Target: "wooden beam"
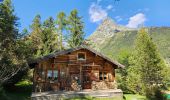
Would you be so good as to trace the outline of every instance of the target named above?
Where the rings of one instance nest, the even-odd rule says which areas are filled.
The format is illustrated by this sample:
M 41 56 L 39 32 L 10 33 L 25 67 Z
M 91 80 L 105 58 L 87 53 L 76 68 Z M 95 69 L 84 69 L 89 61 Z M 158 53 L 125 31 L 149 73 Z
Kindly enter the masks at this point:
M 82 65 L 80 63 L 80 82 L 82 85 Z
M 60 83 L 60 66 L 61 65 L 57 64 L 58 68 L 58 80 Z
M 54 73 L 55 61 L 55 57 L 53 57 L 52 60 L 52 66 L 51 64 L 52 70 L 52 79 L 54 79 Z

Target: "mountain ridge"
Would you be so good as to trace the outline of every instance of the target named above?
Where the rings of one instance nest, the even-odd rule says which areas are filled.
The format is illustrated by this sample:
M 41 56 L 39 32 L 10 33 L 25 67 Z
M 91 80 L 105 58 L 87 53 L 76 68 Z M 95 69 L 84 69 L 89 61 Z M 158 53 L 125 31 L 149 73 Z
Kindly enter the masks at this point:
M 116 23 L 113 23 L 112 19 L 106 19 L 108 20 L 104 20 L 103 23 L 101 23 L 94 33 L 89 36 L 89 39 L 92 43 L 92 47 L 97 50 L 105 54 L 113 59 L 118 59 L 118 55 L 123 51 L 125 51 L 132 52 L 134 48 L 134 43 L 138 29 L 131 29 L 121 25 L 117 25 Z M 170 63 L 170 27 L 157 27 L 154 26 L 150 27 L 144 27 L 148 32 L 160 52 L 161 56 L 165 58 L 168 63 Z

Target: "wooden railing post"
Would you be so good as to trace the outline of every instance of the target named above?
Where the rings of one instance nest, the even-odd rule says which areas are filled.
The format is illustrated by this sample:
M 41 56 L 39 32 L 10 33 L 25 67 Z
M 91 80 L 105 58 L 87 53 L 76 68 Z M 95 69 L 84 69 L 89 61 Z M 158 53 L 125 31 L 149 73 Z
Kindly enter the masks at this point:
M 52 64 L 52 79 L 54 79 L 54 64 Z
M 58 64 L 58 80 L 60 83 L 60 66 Z

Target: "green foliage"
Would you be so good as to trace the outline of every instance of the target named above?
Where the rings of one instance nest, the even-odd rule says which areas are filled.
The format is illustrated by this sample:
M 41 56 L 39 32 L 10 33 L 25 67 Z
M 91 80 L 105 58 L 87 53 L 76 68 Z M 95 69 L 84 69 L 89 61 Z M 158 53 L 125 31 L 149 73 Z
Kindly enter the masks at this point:
M 32 48 L 34 51 L 34 56 L 37 57 L 46 55 L 55 51 L 58 50 L 58 34 L 57 34 L 55 25 L 54 20 L 52 17 L 50 17 L 46 20 L 45 20 L 43 24 L 41 23 L 41 19 L 40 15 L 38 15 L 36 16 L 35 17 L 31 26 L 32 32 L 31 30 L 30 38 L 28 38 L 27 42 L 29 42 L 29 40 L 32 45 L 33 45 Z
M 9 89 L 5 91 L 5 94 L 9 97 L 5 99 L 3 99 L 1 100 L 6 100 L 6 99 L 9 100 L 30 100 L 31 98 L 32 88 L 32 84 L 28 83 L 30 82 L 24 81 L 22 81 L 16 84 L 16 85 Z
M 84 40 L 83 23 L 81 20 L 81 17 L 78 16 L 78 14 L 77 10 L 73 10 L 68 18 L 67 17 L 64 12 L 60 12 L 57 16 L 57 20 L 55 22 L 54 19 L 51 17 L 50 17 L 42 23 L 41 24 L 41 19 L 40 15 L 35 16 L 35 17 L 31 26 L 30 27 L 31 29 L 30 36 L 28 36 L 26 40 L 29 45 L 32 45 L 33 55 L 36 57 L 43 56 L 58 50 L 62 50 L 68 45 L 71 47 L 75 47 L 81 45 Z M 65 36 L 66 38 L 66 39 L 64 38 Z
M 66 18 L 66 16 L 64 12 L 60 12 L 57 16 L 57 21 L 56 22 L 58 26 L 58 28 L 57 28 L 60 38 L 59 36 L 60 41 L 59 39 L 60 46 L 60 50 L 64 49 L 63 42 L 64 31 L 67 31 L 67 28 L 68 22 Z
M 166 100 L 165 96 L 162 94 L 164 93 L 162 93 L 160 88 L 156 86 L 150 86 L 149 88 L 148 86 L 148 90 L 147 88 L 145 92 L 146 92 L 146 97 L 150 100 Z
M 127 93 L 128 92 L 129 92 L 127 85 L 127 81 L 126 81 L 128 73 L 128 71 L 127 71 L 129 67 L 129 59 L 131 55 L 128 51 L 124 50 L 122 50 L 119 55 L 118 60 L 120 63 L 126 66 L 126 68 L 121 69 L 117 69 L 117 73 L 116 78 L 118 85 L 119 88 L 123 90 L 123 91 Z
M 127 81 L 129 89 L 133 92 L 136 93 L 142 94 L 147 96 L 148 98 L 153 96 L 150 95 L 154 95 L 156 94 L 152 94 L 156 92 L 154 88 L 165 84 L 168 79 L 166 79 L 168 75 L 168 72 L 166 68 L 167 68 L 163 60 L 160 56 L 158 51 L 156 47 L 146 31 L 144 30 L 146 29 L 141 29 L 138 33 L 137 35 L 135 47 L 135 51 L 130 61 L 130 66 L 128 70 L 128 74 Z M 148 93 L 150 93 L 149 96 L 150 97 L 148 97 Z M 149 87 L 154 87 L 152 88 Z M 150 92 L 147 92 L 148 91 Z
M 146 97 L 141 95 L 135 94 L 124 94 L 124 96 L 125 100 L 146 100 Z
M 82 96 L 84 97 L 77 97 L 66 99 L 63 100 L 122 100 L 122 97 L 109 97 L 111 98 L 103 97 L 101 98 L 97 97 L 99 98 L 87 96 Z
M 13 8 L 10 0 L 4 0 L 3 3 L 0 3 L 0 39 L 0 76 L 0 84 L 3 84 L 18 72 L 21 68 L 26 67 L 28 67 L 26 62 L 25 55 L 25 45 L 21 38 L 21 34 L 18 31 L 17 27 L 18 23 L 17 22 L 18 18 L 14 15 L 14 10 Z
M 95 38 L 96 40 L 102 38 L 102 40 L 105 40 L 102 44 L 98 44 L 98 42 L 95 42 L 95 48 L 101 52 L 114 59 L 117 59 L 118 61 L 118 56 L 122 50 L 127 50 L 129 52 L 133 52 L 134 50 L 135 41 L 136 37 L 138 31 L 136 30 L 124 30 L 116 33 L 112 33 L 115 30 L 113 29 L 112 28 L 111 33 L 111 34 L 115 34 L 111 37 L 107 37 L 106 41 L 105 38 L 101 35 L 98 35 L 98 38 L 95 34 L 94 40 Z M 159 51 L 161 56 L 165 58 L 167 62 L 169 62 L 170 65 L 170 51 L 169 53 L 170 47 L 169 49 L 170 45 L 170 28 L 168 27 L 149 27 L 148 29 L 147 27 L 148 33 L 157 47 L 158 51 Z M 101 33 L 106 34 L 107 30 L 108 26 L 106 29 L 99 29 L 102 30 Z M 118 29 L 119 31 L 119 28 Z
M 135 66 L 135 63 L 137 63 L 134 58 L 134 56 L 133 56 L 129 58 L 129 61 L 130 65 L 127 71 L 128 74 L 127 77 L 126 81 L 128 90 L 130 90 L 131 93 L 139 94 L 143 94 L 144 92 L 143 88 L 142 90 L 143 84 L 141 82 L 141 78 L 139 70 L 137 66 Z
M 68 39 L 68 43 L 70 47 L 75 47 L 79 46 L 83 43 L 84 39 L 84 34 L 83 30 L 84 26 L 82 21 L 80 20 L 83 18 L 78 16 L 78 12 L 75 8 L 73 11 L 72 10 L 68 18 L 68 25 L 69 35 L 67 39 Z
M 31 26 L 30 27 L 31 29 L 30 40 L 28 38 L 28 41 L 30 41 L 32 46 L 33 50 L 33 54 L 34 53 L 33 55 L 36 57 L 40 56 L 41 54 L 42 53 L 38 50 L 41 50 L 42 46 L 43 43 L 41 38 L 42 34 L 42 30 L 41 19 L 40 15 L 36 15 L 34 19 L 33 18 L 33 22 Z
M 8 91 L 12 87 L 13 87 L 15 83 L 16 83 L 22 79 L 31 79 L 30 76 L 24 76 L 25 74 L 30 75 L 27 60 L 31 58 L 43 56 L 56 51 L 57 50 L 61 50 L 65 48 L 64 40 L 63 35 L 66 35 L 69 42 L 72 43 L 72 47 L 79 46 L 82 42 L 84 40 L 83 23 L 81 20 L 81 17 L 78 16 L 78 12 L 74 9 L 70 14 L 69 19 L 64 13 L 64 12 L 59 13 L 57 17 L 57 21 L 55 21 L 51 16 L 42 23 L 41 21 L 41 17 L 42 16 L 38 15 L 34 17 L 33 22 L 30 26 L 30 32 L 26 29 L 24 29 L 20 34 L 18 31 L 18 19 L 14 13 L 14 10 L 10 0 L 4 0 L 3 3 L 0 3 L 0 57 L 0 85 L 4 84 L 3 85 Z M 2 98 L 5 92 L 1 91 L 4 90 L 0 88 L 0 94 L 1 98 Z M 67 31 L 67 33 L 64 32 Z M 10 92 L 9 95 L 11 95 Z
M 42 45 L 43 45 L 41 49 L 39 50 L 42 50 L 42 55 L 46 55 L 55 51 L 58 49 L 58 34 L 56 32 L 55 24 L 54 23 L 54 19 L 51 17 L 48 18 L 48 19 L 44 21 L 42 34 L 41 38 L 43 43 Z

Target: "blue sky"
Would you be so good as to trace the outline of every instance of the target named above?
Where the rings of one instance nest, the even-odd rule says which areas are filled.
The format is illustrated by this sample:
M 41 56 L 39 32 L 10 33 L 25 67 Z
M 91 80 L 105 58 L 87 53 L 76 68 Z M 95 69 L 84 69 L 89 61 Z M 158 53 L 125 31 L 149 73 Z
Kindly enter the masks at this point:
M 141 25 L 148 26 L 170 26 L 170 0 L 121 0 L 118 2 L 113 1 L 115 0 L 12 0 L 15 10 L 16 15 L 20 18 L 19 23 L 20 21 L 20 25 L 19 29 L 21 30 L 24 28 L 29 28 L 29 26 L 32 22 L 33 19 L 36 14 L 40 14 L 43 20 L 47 19 L 50 15 L 54 18 L 56 18 L 57 13 L 61 11 L 63 11 L 67 14 L 69 14 L 71 10 L 76 9 L 79 11 L 79 16 L 82 16 L 85 24 L 85 30 L 86 36 L 88 36 L 92 33 L 94 32 L 97 27 L 101 22 L 101 21 L 107 17 L 110 17 L 118 24 L 124 25 L 128 27 L 135 28 L 136 28 Z

